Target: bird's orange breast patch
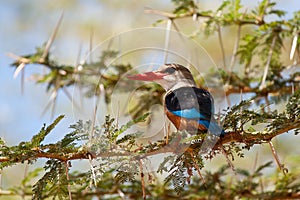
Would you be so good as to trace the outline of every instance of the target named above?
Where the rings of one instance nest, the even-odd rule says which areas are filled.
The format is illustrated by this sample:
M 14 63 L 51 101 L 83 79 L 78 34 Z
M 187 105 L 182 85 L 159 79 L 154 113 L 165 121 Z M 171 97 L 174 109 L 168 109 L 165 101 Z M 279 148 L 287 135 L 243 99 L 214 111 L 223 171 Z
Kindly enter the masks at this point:
M 183 130 L 195 132 L 208 130 L 206 128 L 206 127 L 198 123 L 198 120 L 184 118 L 179 116 L 175 115 L 166 109 L 165 108 L 165 112 L 169 120 L 174 124 L 178 131 L 179 130 Z

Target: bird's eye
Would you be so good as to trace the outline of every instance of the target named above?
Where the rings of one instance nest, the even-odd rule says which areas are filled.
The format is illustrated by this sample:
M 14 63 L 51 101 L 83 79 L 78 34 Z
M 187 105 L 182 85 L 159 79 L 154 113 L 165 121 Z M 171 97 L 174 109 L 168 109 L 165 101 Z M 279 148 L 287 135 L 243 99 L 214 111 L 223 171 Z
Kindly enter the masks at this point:
M 176 70 L 174 67 L 170 67 L 166 69 L 162 72 L 169 74 L 173 74 Z

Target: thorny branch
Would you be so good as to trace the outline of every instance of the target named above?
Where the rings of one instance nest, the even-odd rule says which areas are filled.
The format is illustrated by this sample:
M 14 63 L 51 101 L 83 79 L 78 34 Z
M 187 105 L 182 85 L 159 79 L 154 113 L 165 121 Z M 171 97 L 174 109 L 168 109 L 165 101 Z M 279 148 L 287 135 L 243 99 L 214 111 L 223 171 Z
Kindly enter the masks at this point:
M 165 153 L 170 153 L 183 152 L 190 148 L 190 144 L 166 144 L 166 145 L 157 150 L 150 151 L 145 153 L 131 152 L 111 152 L 107 151 L 96 154 L 91 154 L 88 150 L 84 150 L 80 152 L 69 153 L 63 154 L 55 153 L 51 153 L 45 152 L 43 149 L 37 148 L 31 150 L 35 152 L 29 160 L 34 160 L 40 158 L 45 158 L 56 159 L 65 162 L 74 160 L 87 159 L 92 155 L 93 159 L 94 158 L 98 158 L 117 157 L 124 156 L 128 157 L 130 156 L 135 159 L 139 159 L 154 155 Z M 272 140 L 276 136 L 293 130 L 300 127 L 300 121 L 292 122 L 285 127 L 274 132 L 268 133 L 246 134 L 241 133 L 243 132 L 230 132 L 226 133 L 224 137 L 220 138 L 216 144 L 215 143 L 214 149 L 217 149 L 228 143 L 235 142 L 245 144 L 260 144 L 264 142 L 267 143 Z M 0 162 L 7 162 L 11 159 L 7 157 L 0 157 Z
M 196 15 L 197 17 L 210 18 L 214 18 L 215 16 L 209 14 L 198 12 L 197 13 L 193 12 L 188 12 L 180 14 L 171 13 L 158 10 L 148 9 L 147 9 L 143 11 L 147 14 L 153 14 L 161 16 L 172 20 L 174 19 L 178 19 L 183 18 L 192 17 Z M 235 19 L 235 21 L 234 22 L 239 25 L 262 25 L 265 23 L 262 19 L 250 20 L 239 19 Z M 225 20 L 224 23 L 230 22 Z

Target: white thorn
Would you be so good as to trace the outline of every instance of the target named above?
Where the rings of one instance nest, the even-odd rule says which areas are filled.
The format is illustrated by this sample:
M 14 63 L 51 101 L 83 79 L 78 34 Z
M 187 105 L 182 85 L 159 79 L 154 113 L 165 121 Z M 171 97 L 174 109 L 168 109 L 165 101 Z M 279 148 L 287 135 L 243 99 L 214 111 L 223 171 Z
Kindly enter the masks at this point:
M 24 68 L 25 67 L 25 63 L 21 63 L 16 69 L 14 73 L 13 78 L 15 79 L 18 75 Z
M 297 46 L 298 34 L 296 34 L 293 39 L 290 53 L 290 57 L 289 57 L 291 61 L 293 59 L 296 49 Z

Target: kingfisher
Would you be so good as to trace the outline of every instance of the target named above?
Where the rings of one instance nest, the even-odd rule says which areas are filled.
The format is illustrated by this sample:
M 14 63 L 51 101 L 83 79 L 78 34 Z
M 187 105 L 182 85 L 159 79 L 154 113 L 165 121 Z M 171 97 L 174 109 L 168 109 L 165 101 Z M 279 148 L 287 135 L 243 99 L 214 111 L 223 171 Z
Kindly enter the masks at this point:
M 164 111 L 169 120 L 173 123 L 177 130 L 185 130 L 189 132 L 198 133 L 209 132 L 214 135 L 223 137 L 225 133 L 223 129 L 219 126 L 214 118 L 214 101 L 212 96 L 206 89 L 198 88 L 190 71 L 185 67 L 179 64 L 172 63 L 160 66 L 158 70 L 130 76 L 127 78 L 134 80 L 149 81 L 156 82 L 164 88 L 166 92 L 164 96 Z

